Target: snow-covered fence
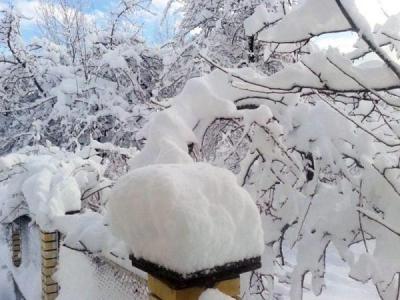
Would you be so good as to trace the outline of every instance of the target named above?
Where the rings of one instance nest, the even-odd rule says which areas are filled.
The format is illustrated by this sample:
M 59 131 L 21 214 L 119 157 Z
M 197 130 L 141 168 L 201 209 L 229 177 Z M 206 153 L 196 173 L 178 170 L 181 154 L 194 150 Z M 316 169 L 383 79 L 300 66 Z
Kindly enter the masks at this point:
M 148 300 L 148 288 L 146 279 L 103 257 L 99 256 L 87 255 L 86 257 L 88 258 L 93 269 L 94 276 L 94 280 L 99 291 L 100 298 L 98 300 L 118 299 L 121 300 Z
M 144 273 L 136 271 L 128 264 L 126 260 L 119 260 L 114 257 L 106 256 L 103 254 L 91 254 L 87 252 L 76 251 L 64 246 L 65 240 L 60 243 L 59 265 L 55 278 L 59 281 L 60 289 L 57 300 L 86 299 L 107 300 L 113 299 L 122 300 L 148 300 L 147 283 L 147 278 Z

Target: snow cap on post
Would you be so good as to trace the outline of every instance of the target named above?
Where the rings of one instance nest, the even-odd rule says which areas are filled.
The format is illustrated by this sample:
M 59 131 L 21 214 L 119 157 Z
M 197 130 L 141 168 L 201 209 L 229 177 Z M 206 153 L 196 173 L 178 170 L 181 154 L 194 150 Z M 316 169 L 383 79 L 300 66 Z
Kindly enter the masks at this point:
M 112 231 L 120 238 L 125 241 L 133 255 L 131 257 L 134 265 L 161 279 L 165 279 L 173 285 L 178 285 L 184 279 L 193 279 L 227 271 L 230 278 L 244 272 L 260 267 L 260 257 L 264 250 L 263 233 L 259 212 L 249 193 L 239 186 L 234 175 L 229 171 L 203 163 L 194 163 L 190 164 L 168 164 L 152 165 L 134 170 L 122 178 L 114 187 L 109 204 Z

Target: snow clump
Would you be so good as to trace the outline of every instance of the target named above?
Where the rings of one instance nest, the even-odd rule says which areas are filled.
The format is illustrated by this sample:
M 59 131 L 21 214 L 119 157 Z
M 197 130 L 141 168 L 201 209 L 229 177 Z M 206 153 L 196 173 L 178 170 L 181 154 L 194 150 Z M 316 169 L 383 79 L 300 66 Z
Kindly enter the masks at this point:
M 234 175 L 229 171 L 203 163 L 192 163 L 190 164 L 157 164 L 133 170 L 118 181 L 111 192 L 112 197 L 109 201 L 109 209 L 111 220 L 111 228 L 115 235 L 124 240 L 134 255 L 182 274 L 187 274 L 262 255 L 264 249 L 263 236 L 260 215 L 256 206 L 248 192 L 239 186 Z

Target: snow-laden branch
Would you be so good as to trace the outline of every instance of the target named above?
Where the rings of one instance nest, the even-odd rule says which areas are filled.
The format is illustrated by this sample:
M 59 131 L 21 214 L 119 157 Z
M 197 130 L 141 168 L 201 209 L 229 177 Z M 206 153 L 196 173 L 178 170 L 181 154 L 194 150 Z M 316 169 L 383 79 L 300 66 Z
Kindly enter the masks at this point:
M 369 31 L 365 24 L 366 22 L 360 14 L 356 11 L 355 7 L 355 3 L 348 1 L 346 5 L 342 1 L 344 0 L 335 0 L 343 15 L 351 26 L 353 30 L 360 34 L 361 37 L 364 41 L 369 47 L 393 72 L 397 77 L 400 81 L 400 66 L 391 59 L 384 51 L 380 46 L 375 43 L 373 35 L 369 33 Z
M 366 217 L 371 220 L 381 225 L 396 235 L 400 237 L 400 228 L 398 228 L 392 225 L 383 219 L 377 214 L 363 208 L 358 208 L 357 210 Z

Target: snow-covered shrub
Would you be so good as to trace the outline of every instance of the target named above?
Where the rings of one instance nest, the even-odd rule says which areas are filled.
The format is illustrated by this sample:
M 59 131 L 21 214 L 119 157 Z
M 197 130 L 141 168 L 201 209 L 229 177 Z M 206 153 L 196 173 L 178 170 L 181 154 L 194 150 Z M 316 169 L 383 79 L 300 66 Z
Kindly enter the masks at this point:
M 20 32 L 20 16 L 14 9 L 6 9 L 1 12 L 0 27 L 0 41 L 2 49 L 6 49 L 0 62 L 2 74 L 0 81 L 0 154 L 6 154 L 28 145 L 40 144 L 45 145 L 47 141 L 71 152 L 90 144 L 92 140 L 102 143 L 110 143 L 122 147 L 141 147 L 143 141 L 138 132 L 146 122 L 150 112 L 161 107 L 152 103 L 153 92 L 163 65 L 160 56 L 152 50 L 135 34 L 120 36 L 121 24 L 114 28 L 112 42 L 110 40 L 108 26 L 99 29 L 88 22 L 81 25 L 85 27 L 85 35 L 79 46 L 86 51 L 79 54 L 70 49 L 78 47 L 45 38 L 35 39 L 28 45 L 23 44 Z M 63 27 L 66 35 L 69 29 Z
M 1 223 L 8 223 L 20 216 L 27 215 L 44 230 L 56 230 L 56 220 L 67 213 L 78 212 L 83 208 L 85 199 L 89 201 L 88 195 L 92 194 L 104 186 L 110 186 L 111 182 L 103 177 L 104 167 L 99 164 L 99 159 L 93 158 L 85 159 L 73 154 L 64 152 L 56 147 L 47 147 L 38 146 L 23 148 L 18 152 L 7 155 L 0 158 L 0 188 L 1 192 L 0 201 Z

